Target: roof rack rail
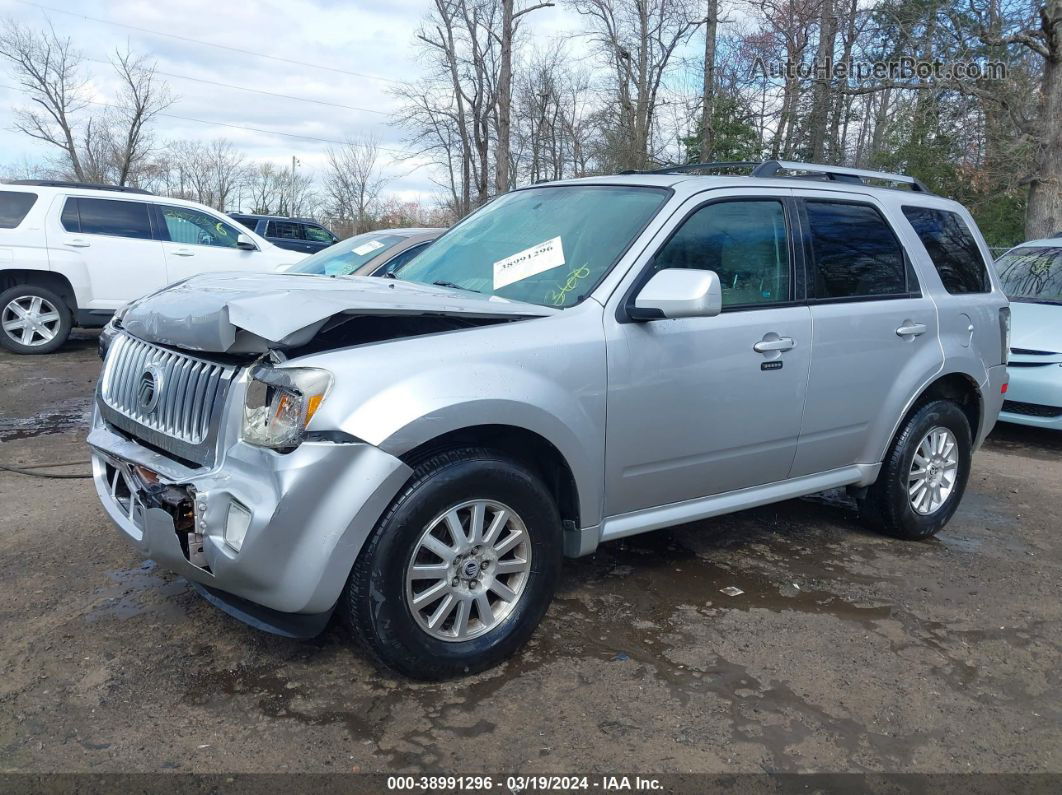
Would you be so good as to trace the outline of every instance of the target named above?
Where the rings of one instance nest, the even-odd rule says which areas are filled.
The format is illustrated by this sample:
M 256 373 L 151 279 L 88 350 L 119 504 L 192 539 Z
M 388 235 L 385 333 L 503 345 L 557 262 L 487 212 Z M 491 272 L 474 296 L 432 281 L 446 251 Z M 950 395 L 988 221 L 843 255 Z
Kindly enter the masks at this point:
M 721 171 L 733 169 L 749 169 L 749 176 L 756 178 L 791 178 L 814 179 L 859 184 L 866 184 L 867 179 L 895 183 L 908 186 L 911 191 L 929 194 L 931 193 L 925 185 L 915 178 L 907 175 L 830 165 L 780 160 L 761 161 L 721 161 L 675 165 L 640 173 L 666 174 L 705 171 Z M 778 173 L 783 171 L 806 172 L 802 174 L 788 174 Z
M 100 190 L 148 195 L 155 195 L 148 191 L 143 189 L 127 186 L 119 186 L 82 182 L 54 180 L 40 180 L 24 179 L 10 181 L 6 184 L 15 185 L 45 187 L 68 188 Z

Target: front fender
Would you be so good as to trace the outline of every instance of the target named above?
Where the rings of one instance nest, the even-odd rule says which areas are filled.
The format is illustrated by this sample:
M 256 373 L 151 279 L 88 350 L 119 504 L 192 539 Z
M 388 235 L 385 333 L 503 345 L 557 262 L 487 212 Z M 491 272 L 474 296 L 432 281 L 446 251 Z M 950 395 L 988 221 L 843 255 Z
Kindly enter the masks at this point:
M 603 337 L 599 317 L 567 313 L 557 316 L 433 336 L 407 339 L 305 357 L 291 365 L 322 366 L 335 374 L 335 385 L 310 424 L 310 430 L 341 430 L 397 457 L 439 436 L 465 428 L 488 425 L 510 426 L 533 432 L 551 443 L 564 457 L 575 480 L 583 526 L 598 524 L 602 505 L 606 377 Z

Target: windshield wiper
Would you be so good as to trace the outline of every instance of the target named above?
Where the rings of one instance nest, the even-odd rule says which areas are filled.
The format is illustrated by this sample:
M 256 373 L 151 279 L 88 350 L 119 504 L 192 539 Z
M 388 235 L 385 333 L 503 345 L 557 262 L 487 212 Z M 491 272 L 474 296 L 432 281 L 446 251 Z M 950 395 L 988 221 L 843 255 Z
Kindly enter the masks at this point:
M 480 291 L 469 288 L 463 287 L 451 281 L 437 280 L 431 283 L 436 286 L 480 293 Z

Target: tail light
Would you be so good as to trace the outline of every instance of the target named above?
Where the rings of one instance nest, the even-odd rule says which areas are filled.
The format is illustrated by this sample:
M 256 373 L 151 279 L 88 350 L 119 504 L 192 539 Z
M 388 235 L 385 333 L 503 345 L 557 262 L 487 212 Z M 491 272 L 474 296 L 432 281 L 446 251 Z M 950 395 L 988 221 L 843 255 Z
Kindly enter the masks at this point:
M 1011 311 L 1009 306 L 999 308 L 999 318 L 1001 349 L 1001 363 L 1006 366 L 1009 362 L 1009 358 L 1011 335 Z

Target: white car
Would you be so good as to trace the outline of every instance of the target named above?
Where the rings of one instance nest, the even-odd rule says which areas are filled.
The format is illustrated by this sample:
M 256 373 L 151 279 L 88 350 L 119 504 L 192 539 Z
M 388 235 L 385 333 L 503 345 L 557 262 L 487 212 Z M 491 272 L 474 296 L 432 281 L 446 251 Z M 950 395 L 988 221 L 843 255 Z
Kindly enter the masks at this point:
M 204 272 L 231 271 L 271 271 L 304 259 L 305 253 L 282 250 L 221 213 L 197 203 L 157 196 L 141 190 L 48 181 L 20 181 L 0 185 L 0 346 L 19 354 L 45 354 L 60 348 L 73 327 L 102 327 L 123 304 L 177 281 Z
M 1011 249 L 995 262 L 1005 292 L 1011 301 L 1012 331 L 1010 355 L 1008 368 L 1010 377 L 1007 399 L 998 418 L 1003 421 L 1062 431 L 1062 234 L 1055 238 L 1030 241 Z

